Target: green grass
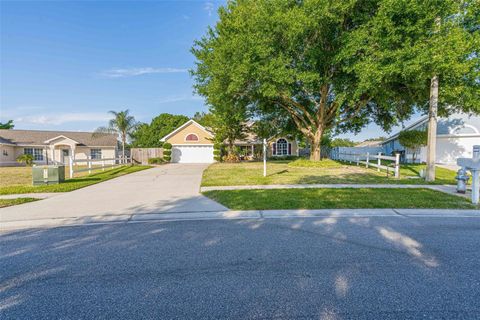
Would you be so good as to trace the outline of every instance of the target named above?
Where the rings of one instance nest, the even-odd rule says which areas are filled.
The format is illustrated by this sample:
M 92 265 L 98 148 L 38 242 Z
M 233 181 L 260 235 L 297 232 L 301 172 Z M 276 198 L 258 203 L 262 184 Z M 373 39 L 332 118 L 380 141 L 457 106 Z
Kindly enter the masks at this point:
M 23 184 L 13 184 L 0 187 L 0 195 L 13 194 L 35 193 L 52 192 L 68 192 L 94 184 L 115 178 L 120 176 L 150 168 L 150 166 L 137 166 L 124 166 L 108 170 L 104 172 L 100 172 L 76 178 L 68 179 L 63 183 L 55 185 L 32 186 L 30 179 L 27 184 L 22 180 Z M 11 181 L 14 181 L 14 178 L 10 178 Z M 31 180 L 31 172 L 30 174 L 30 178 Z
M 15 199 L 0 199 L 0 208 L 26 203 L 39 200 L 40 199 L 30 198 L 17 198 Z
M 338 184 L 342 183 L 347 184 L 427 184 L 424 180 L 418 177 L 419 171 L 426 165 L 401 165 L 401 179 L 395 179 L 390 175 L 387 179 L 386 172 L 379 172 L 374 168 L 365 168 L 365 166 L 357 166 L 330 160 L 324 160 L 320 162 L 312 162 L 308 160 L 301 159 L 293 161 L 272 161 L 267 163 L 267 176 L 263 178 L 263 162 L 222 163 L 215 163 L 203 172 L 202 186 L 266 185 L 271 184 Z M 437 167 L 437 180 L 432 184 L 457 184 L 454 178 L 456 173 L 453 171 Z
M 464 209 L 476 209 L 466 198 L 447 194 L 437 191 L 423 188 L 413 189 L 402 189 L 398 188 L 390 189 L 355 188 L 323 189 L 309 189 L 284 189 L 254 190 L 228 190 L 203 192 L 205 195 L 227 207 L 234 210 L 303 209 L 325 209 L 348 208 L 441 208 Z

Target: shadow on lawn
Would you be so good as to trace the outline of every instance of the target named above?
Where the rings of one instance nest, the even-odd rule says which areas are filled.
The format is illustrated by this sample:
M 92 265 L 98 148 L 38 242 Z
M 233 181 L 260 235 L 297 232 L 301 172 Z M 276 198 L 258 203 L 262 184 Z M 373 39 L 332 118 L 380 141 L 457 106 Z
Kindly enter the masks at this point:
M 329 313 L 340 315 L 352 309 L 348 302 L 372 295 L 374 303 L 363 308 L 374 310 L 389 305 L 400 310 L 408 309 L 411 302 L 418 303 L 410 293 L 410 287 L 400 285 L 409 279 L 426 286 L 430 283 L 441 287 L 434 293 L 442 297 L 449 292 L 448 284 L 442 286 L 445 274 L 443 267 L 451 259 L 442 256 L 441 237 L 454 237 L 451 233 L 441 234 L 429 234 L 418 220 L 391 219 L 351 217 L 342 217 L 333 210 L 329 216 L 308 219 L 208 221 L 97 225 L 82 228 L 72 227 L 9 232 L 0 237 L 2 274 L 0 282 L 0 312 L 7 318 L 15 318 L 27 310 L 38 310 L 44 318 L 76 318 L 101 316 L 106 318 L 122 315 L 126 317 L 161 317 L 170 311 L 187 318 L 226 318 L 226 308 L 213 308 L 219 303 L 237 311 L 245 319 L 262 313 L 267 304 L 282 305 L 276 312 L 276 317 L 291 318 L 308 309 L 307 317 L 326 318 Z M 380 263 L 392 271 L 376 275 L 375 269 Z M 177 303 L 186 298 L 191 309 L 181 311 Z M 378 284 L 373 289 L 365 285 L 369 282 Z M 463 302 L 463 296 L 449 297 Z M 444 300 L 440 299 L 436 307 L 441 308 Z M 232 281 L 239 275 L 244 281 Z M 476 251 L 465 248 L 467 253 Z

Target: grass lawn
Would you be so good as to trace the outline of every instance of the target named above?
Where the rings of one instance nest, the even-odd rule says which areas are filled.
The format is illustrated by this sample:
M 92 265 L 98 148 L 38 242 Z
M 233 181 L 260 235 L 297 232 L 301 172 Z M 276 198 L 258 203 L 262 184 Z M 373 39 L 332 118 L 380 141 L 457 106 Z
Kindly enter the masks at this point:
M 85 175 L 71 179 L 67 178 L 65 182 L 57 185 L 32 186 L 31 177 L 31 168 L 23 167 L 4 167 L 0 168 L 0 194 L 4 195 L 9 194 L 37 193 L 50 192 L 66 192 L 71 191 L 101 182 L 127 174 L 151 168 L 150 166 L 144 166 L 136 165 L 134 166 L 124 166 L 108 170 L 104 172 L 102 171 L 89 175 Z
M 0 199 L 0 208 L 26 203 L 39 200 L 40 199 L 30 198 L 17 198 L 15 199 Z
M 468 199 L 424 188 L 412 189 L 404 189 L 396 188 L 392 189 L 343 188 L 339 189 L 290 189 L 248 190 L 208 191 L 203 194 L 233 210 L 257 210 L 280 209 L 324 209 L 347 208 L 441 208 L 464 209 L 474 209 L 478 208 L 470 203 Z
M 350 184 L 427 184 L 424 180 L 418 177 L 419 171 L 426 165 L 401 165 L 400 179 L 396 179 L 391 176 L 386 177 L 386 172 L 377 172 L 375 168 L 365 168 L 365 166 L 359 166 L 347 164 L 331 160 L 326 160 L 316 163 L 304 160 L 298 160 L 294 161 L 269 161 L 267 164 L 267 176 L 263 178 L 263 162 L 222 163 L 216 163 L 212 165 L 203 173 L 202 186 L 264 185 L 273 184 L 337 184 L 341 183 Z M 437 178 L 434 184 L 456 184 L 455 176 L 456 172 L 446 169 L 437 167 L 436 173 Z

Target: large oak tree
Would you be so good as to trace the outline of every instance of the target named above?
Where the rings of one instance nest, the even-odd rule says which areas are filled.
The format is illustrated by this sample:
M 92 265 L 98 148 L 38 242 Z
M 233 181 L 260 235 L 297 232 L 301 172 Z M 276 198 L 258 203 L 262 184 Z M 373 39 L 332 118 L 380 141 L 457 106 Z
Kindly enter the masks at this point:
M 232 108 L 248 106 L 256 115 L 269 114 L 288 116 L 295 124 L 297 128 L 311 143 L 311 159 L 319 161 L 322 136 L 329 131 L 343 132 L 348 131 L 357 132 L 372 120 L 386 130 L 401 121 L 407 119 L 415 110 L 421 95 L 410 79 L 391 79 L 379 68 L 368 68 L 368 63 L 375 63 L 371 50 L 375 52 L 375 43 L 368 43 L 368 50 L 355 50 L 355 45 L 360 48 L 372 38 L 364 31 L 369 22 L 376 17 L 384 4 L 395 2 L 386 0 L 348 0 L 342 1 L 308 0 L 261 1 L 255 0 L 239 0 L 230 2 L 219 10 L 220 21 L 200 40 L 196 42 L 192 50 L 198 61 L 193 74 L 196 81 L 195 88 L 198 93 L 206 97 L 208 103 L 213 106 L 220 105 Z M 426 1 L 418 1 L 418 9 L 427 10 Z M 421 28 L 423 21 L 417 22 L 412 28 Z M 389 33 L 381 35 L 389 38 Z M 414 56 L 419 52 L 411 51 Z M 406 16 L 399 19 L 410 19 Z M 416 41 L 419 37 L 410 39 Z

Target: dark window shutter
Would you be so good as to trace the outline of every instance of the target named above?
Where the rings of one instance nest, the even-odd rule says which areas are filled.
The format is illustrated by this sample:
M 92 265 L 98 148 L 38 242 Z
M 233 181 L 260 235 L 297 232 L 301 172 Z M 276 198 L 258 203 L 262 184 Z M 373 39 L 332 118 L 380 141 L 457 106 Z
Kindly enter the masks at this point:
M 288 143 L 288 155 L 291 155 L 291 143 Z
M 276 143 L 273 143 L 272 146 L 272 155 L 276 155 Z

